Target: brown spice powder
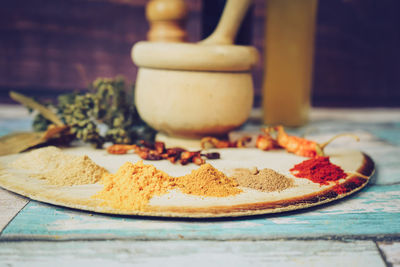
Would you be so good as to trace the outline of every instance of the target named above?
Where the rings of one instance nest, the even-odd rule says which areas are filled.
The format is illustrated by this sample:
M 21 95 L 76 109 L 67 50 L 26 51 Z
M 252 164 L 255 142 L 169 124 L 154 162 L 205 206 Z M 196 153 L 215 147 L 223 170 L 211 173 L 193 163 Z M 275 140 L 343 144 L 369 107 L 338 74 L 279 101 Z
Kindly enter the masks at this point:
M 209 164 L 202 164 L 199 169 L 193 170 L 190 174 L 177 178 L 176 181 L 177 186 L 185 193 L 199 196 L 224 197 L 241 193 L 243 191 L 237 187 L 238 183 L 221 172 Z
M 258 190 L 265 192 L 272 192 L 276 191 L 279 192 L 294 186 L 293 179 L 285 176 L 271 169 L 266 169 L 258 170 L 255 168 L 249 169 L 243 168 L 234 169 L 232 176 L 237 182 L 241 186 L 250 188 Z

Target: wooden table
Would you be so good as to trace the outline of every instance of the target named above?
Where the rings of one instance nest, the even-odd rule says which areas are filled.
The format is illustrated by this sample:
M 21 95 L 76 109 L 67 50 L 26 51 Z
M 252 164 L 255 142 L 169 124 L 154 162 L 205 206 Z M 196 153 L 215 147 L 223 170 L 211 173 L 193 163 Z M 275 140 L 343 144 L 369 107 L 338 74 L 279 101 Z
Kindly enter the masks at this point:
M 340 132 L 355 132 L 363 139 L 353 146 L 369 154 L 376 163 L 376 173 L 369 185 L 361 192 L 337 202 L 309 209 L 280 214 L 233 219 L 194 220 L 112 216 L 96 214 L 39 203 L 0 189 L 0 265 L 37 265 L 44 266 L 80 264 L 91 265 L 103 264 L 120 266 L 135 263 L 142 266 L 175 265 L 188 264 L 192 266 L 218 265 L 231 266 L 261 265 L 312 266 L 400 266 L 400 109 L 395 109 L 316 109 L 312 111 L 310 124 L 296 131 L 301 134 L 307 131 L 320 135 L 330 135 Z M 30 130 L 31 120 L 25 110 L 18 107 L 2 105 L 0 109 L 0 135 L 19 130 Z M 259 127 L 256 123 L 248 123 L 247 129 Z

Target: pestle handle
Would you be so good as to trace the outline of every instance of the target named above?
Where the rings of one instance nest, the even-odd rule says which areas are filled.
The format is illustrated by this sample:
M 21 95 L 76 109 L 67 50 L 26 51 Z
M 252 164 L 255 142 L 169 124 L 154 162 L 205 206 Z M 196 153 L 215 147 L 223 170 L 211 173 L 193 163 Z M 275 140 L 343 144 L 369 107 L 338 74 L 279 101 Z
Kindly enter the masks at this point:
M 203 44 L 232 44 L 244 17 L 248 9 L 252 2 L 252 0 L 227 0 L 222 15 L 216 28 L 212 34 L 204 40 L 199 43 Z

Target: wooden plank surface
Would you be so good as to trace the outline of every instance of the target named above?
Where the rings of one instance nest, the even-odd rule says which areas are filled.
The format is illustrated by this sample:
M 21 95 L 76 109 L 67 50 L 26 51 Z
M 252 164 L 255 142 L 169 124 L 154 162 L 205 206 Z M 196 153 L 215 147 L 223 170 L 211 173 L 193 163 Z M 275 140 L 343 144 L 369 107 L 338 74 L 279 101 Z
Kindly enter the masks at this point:
M 334 266 L 350 266 L 354 267 L 375 266 L 385 266 L 374 243 L 370 241 L 343 242 L 333 241 L 265 241 L 261 242 L 241 241 L 228 242 L 196 241 L 191 242 L 181 241 L 153 241 L 149 242 L 117 241 L 93 242 L 84 241 L 80 242 L 22 242 L 0 243 L 0 263 L 12 266 L 16 265 L 31 266 L 54 266 L 56 261 L 58 266 L 66 266 L 77 265 L 94 266 L 100 264 L 104 266 L 130 266 L 136 264 L 142 266 L 222 266 L 271 266 Z
M 28 199 L 12 193 L 0 188 L 0 205 L 1 209 L 0 220 L 0 234 L 2 231 L 7 225 L 29 201 Z
M 340 238 L 361 236 L 366 237 L 385 237 L 400 236 L 400 185 L 392 185 L 390 186 L 370 186 L 355 195 L 341 201 L 315 208 L 273 215 L 221 220 L 174 220 L 140 217 L 111 216 L 95 214 L 57 207 L 32 201 L 26 206 L 1 234 L 0 240 L 42 239 L 57 240 L 92 239 L 123 239 L 146 240 L 185 239 L 192 240 L 196 239 L 225 240 L 266 240 L 282 238 Z
M 379 249 L 381 250 L 385 259 L 388 264 L 391 264 L 392 267 L 399 267 L 400 265 L 400 242 L 378 242 Z
M 2 105 L 0 112 L 0 136 L 10 133 L 14 131 L 27 131 L 31 129 L 31 120 L 27 110 L 19 106 L 11 105 Z M 20 210 L 27 204 L 29 200 L 25 198 L 12 193 L 0 188 L 0 233 Z

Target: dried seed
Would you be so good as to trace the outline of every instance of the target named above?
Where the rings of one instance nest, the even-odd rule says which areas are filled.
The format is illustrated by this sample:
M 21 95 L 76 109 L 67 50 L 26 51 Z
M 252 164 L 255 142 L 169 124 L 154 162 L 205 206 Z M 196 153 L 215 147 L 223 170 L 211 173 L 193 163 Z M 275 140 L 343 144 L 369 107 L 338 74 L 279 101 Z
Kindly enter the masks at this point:
M 206 157 L 208 159 L 220 159 L 220 153 L 216 152 L 212 152 L 214 153 L 209 153 L 201 154 L 201 155 Z

